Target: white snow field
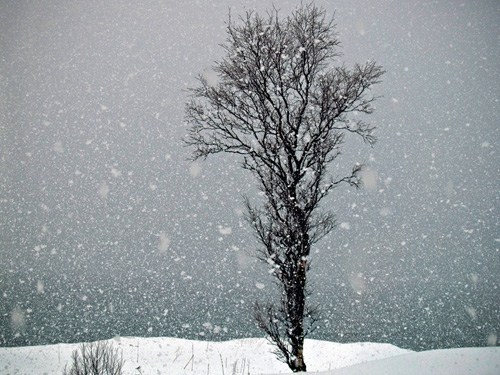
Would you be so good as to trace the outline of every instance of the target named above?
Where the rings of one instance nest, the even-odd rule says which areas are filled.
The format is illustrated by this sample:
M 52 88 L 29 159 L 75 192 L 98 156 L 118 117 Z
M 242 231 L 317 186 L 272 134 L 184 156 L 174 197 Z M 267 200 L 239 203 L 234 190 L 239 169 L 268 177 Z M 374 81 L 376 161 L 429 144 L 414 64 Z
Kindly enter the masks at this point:
M 244 339 L 221 342 L 209 342 L 170 338 L 140 338 L 122 337 L 109 340 L 122 353 L 125 360 L 124 375 L 183 375 L 187 374 L 210 375 L 286 374 L 290 372 L 286 365 L 278 361 L 272 353 L 272 346 L 264 339 Z M 373 375 L 434 375 L 463 375 L 467 374 L 482 375 L 500 375 L 500 347 L 437 350 L 417 353 L 395 347 L 389 344 L 365 343 L 342 344 L 315 340 L 306 340 L 305 353 L 308 371 L 328 375 L 366 374 Z M 67 363 L 69 367 L 72 351 L 78 348 L 78 344 L 58 344 L 44 346 L 0 348 L 0 375 L 61 375 Z

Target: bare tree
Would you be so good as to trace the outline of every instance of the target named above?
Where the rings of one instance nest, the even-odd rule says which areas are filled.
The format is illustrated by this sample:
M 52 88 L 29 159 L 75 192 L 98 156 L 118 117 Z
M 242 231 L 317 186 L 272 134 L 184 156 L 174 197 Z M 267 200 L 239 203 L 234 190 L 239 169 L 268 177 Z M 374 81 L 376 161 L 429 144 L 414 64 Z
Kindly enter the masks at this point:
M 72 361 L 70 369 L 65 368 L 63 375 L 122 375 L 124 361 L 121 355 L 118 354 L 118 349 L 114 348 L 110 343 L 103 341 L 87 343 L 80 344 L 79 349 L 74 351 L 72 355 Z
M 374 61 L 362 65 L 356 64 L 352 70 L 334 63 L 340 55 L 338 51 L 339 41 L 334 29 L 333 20 L 327 21 L 325 11 L 311 4 L 301 6 L 289 17 L 281 19 L 277 9 L 270 10 L 264 18 L 250 11 L 236 23 L 229 18 L 224 60 L 215 63 L 214 69 L 218 80 L 199 77 L 200 85 L 192 90 L 192 96 L 186 107 L 186 117 L 190 127 L 186 142 L 194 147 L 193 158 L 206 158 L 209 154 L 230 153 L 242 155 L 242 168 L 250 171 L 257 179 L 264 199 L 259 208 L 246 199 L 248 220 L 261 246 L 257 253 L 260 259 L 273 265 L 273 274 L 280 290 L 280 303 L 255 304 L 254 316 L 277 349 L 275 354 L 295 372 L 306 371 L 303 353 L 304 338 L 314 328 L 315 314 L 306 302 L 307 293 L 306 275 L 310 265 L 309 257 L 312 246 L 336 227 L 336 221 L 333 212 L 320 210 L 320 203 L 335 187 L 344 182 L 359 187 L 361 166 L 357 164 L 343 176 L 335 176 L 332 166 L 340 154 L 345 135 L 350 134 L 357 135 L 370 145 L 374 144 L 373 127 L 361 120 L 363 114 L 372 114 L 374 97 L 371 93 L 372 86 L 378 83 L 383 71 Z

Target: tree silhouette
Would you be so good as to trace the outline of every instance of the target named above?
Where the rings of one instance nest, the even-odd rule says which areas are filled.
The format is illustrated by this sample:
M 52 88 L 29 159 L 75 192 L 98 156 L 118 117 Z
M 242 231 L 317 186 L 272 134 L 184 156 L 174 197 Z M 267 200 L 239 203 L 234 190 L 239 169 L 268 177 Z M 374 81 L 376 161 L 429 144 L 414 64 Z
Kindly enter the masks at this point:
M 280 289 L 279 302 L 255 304 L 254 317 L 276 347 L 276 355 L 295 372 L 306 371 L 303 353 L 304 338 L 315 326 L 316 315 L 307 302 L 307 276 L 311 247 L 336 227 L 336 221 L 333 212 L 320 209 L 320 203 L 335 187 L 344 182 L 359 187 L 362 166 L 358 163 L 343 177 L 332 173 L 332 165 L 340 155 L 345 135 L 350 134 L 357 135 L 370 145 L 374 145 L 373 127 L 363 121 L 361 114 L 372 114 L 374 97 L 370 90 L 384 72 L 374 61 L 361 65 L 357 63 L 351 71 L 343 65 L 335 66 L 334 62 L 340 57 L 338 37 L 334 31 L 333 20 L 327 21 L 325 11 L 311 4 L 301 6 L 287 18 L 281 19 L 277 9 L 270 10 L 264 18 L 250 11 L 236 23 L 229 19 L 227 28 L 228 38 L 224 45 L 225 57 L 213 66 L 218 79 L 199 78 L 199 86 L 193 89 L 191 98 L 186 107 L 186 118 L 190 127 L 186 142 L 194 147 L 193 158 L 204 158 L 211 154 L 230 153 L 241 155 L 243 168 L 250 171 L 256 178 L 264 198 L 260 207 L 246 199 L 248 221 L 261 245 L 257 252 L 259 259 L 272 265 L 274 276 Z

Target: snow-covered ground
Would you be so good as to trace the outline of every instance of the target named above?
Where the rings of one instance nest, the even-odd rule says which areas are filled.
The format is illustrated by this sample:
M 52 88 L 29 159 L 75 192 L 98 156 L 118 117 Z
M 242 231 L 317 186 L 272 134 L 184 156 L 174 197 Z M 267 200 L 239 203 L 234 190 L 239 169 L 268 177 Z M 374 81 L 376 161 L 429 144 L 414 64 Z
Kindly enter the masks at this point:
M 208 342 L 169 338 L 136 338 L 122 337 L 110 340 L 122 353 L 125 360 L 124 375 L 163 375 L 170 374 L 181 375 L 185 374 L 210 375 L 221 374 L 225 375 L 278 374 L 289 373 L 288 367 L 277 361 L 272 353 L 272 348 L 265 339 L 245 339 L 222 342 Z M 313 340 L 306 340 L 305 354 L 309 372 L 319 372 L 325 375 L 345 375 L 349 374 L 364 375 L 415 375 L 419 374 L 460 375 L 470 374 L 479 375 L 500 375 L 500 347 L 438 350 L 416 353 L 387 344 L 364 343 L 344 344 Z M 43 375 L 61 375 L 65 365 L 69 365 L 72 351 L 77 348 L 79 344 L 60 344 L 44 346 L 7 348 L 0 348 L 0 375 L 38 374 Z

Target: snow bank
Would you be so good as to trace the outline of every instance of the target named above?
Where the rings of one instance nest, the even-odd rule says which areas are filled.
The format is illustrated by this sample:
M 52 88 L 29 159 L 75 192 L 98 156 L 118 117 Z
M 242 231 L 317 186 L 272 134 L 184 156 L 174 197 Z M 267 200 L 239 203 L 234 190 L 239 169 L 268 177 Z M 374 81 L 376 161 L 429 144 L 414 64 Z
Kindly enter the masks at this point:
M 490 347 L 488 348 L 466 348 L 428 351 L 397 356 L 380 360 L 355 365 L 332 371 L 316 373 L 320 375 L 405 375 L 500 375 L 500 347 Z
M 125 360 L 124 375 L 139 375 L 144 374 L 165 375 L 169 374 L 182 375 L 217 375 L 280 374 L 289 373 L 287 366 L 277 361 L 272 352 L 272 348 L 265 339 L 245 339 L 222 342 L 208 342 L 169 338 L 136 338 L 123 337 L 110 340 L 119 350 Z M 364 343 L 344 344 L 313 340 L 306 340 L 305 354 L 309 372 L 325 371 L 324 375 L 368 374 L 372 375 L 413 374 L 451 374 L 455 375 L 470 374 L 500 374 L 500 348 L 481 348 L 445 350 L 415 353 L 387 344 Z M 0 375 L 61 375 L 65 365 L 70 363 L 71 354 L 79 344 L 59 344 L 45 346 L 6 348 L 0 348 Z

